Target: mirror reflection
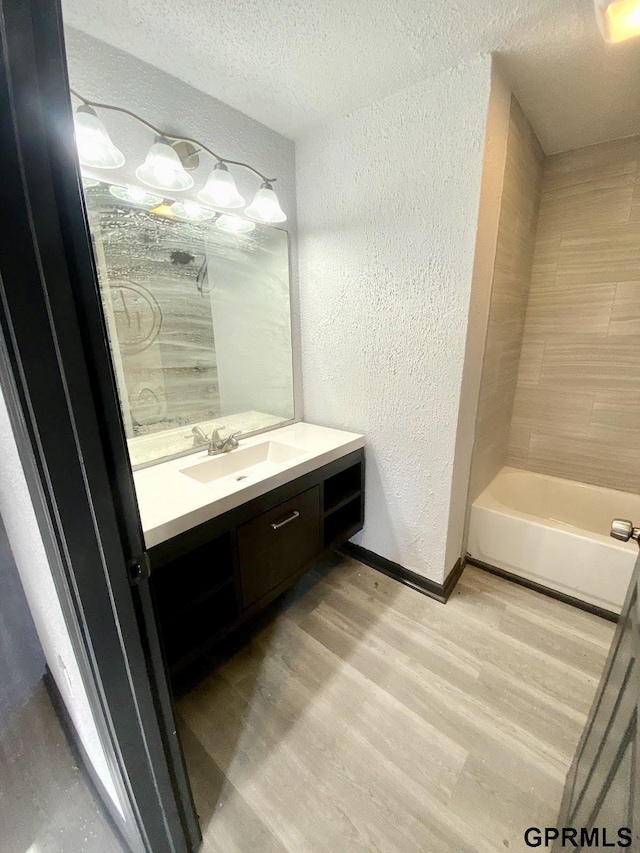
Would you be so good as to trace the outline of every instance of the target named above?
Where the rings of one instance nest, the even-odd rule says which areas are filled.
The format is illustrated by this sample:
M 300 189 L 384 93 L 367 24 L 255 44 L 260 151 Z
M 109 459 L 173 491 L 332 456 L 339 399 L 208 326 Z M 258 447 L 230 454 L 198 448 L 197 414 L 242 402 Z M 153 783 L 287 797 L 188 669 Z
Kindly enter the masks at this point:
M 289 280 L 288 234 L 283 230 L 194 206 L 190 211 L 188 202 L 169 204 L 153 194 L 93 181 L 84 187 L 125 426 L 132 464 L 139 465 L 193 449 L 215 430 L 246 434 L 285 422 L 294 418 Z

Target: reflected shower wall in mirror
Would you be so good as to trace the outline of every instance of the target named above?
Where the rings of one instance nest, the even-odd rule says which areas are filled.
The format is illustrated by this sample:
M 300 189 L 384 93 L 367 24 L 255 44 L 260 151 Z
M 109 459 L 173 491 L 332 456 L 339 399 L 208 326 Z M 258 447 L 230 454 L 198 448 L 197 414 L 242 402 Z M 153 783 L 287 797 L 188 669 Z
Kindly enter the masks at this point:
M 285 230 L 235 219 L 249 230 L 238 233 L 223 230 L 230 218 L 210 212 L 213 218 L 203 222 L 180 219 L 157 198 L 151 210 L 116 198 L 107 184 L 97 182 L 84 188 L 126 433 L 132 464 L 140 465 L 195 448 L 198 440 L 191 429 L 198 424 L 208 436 L 215 427 L 245 434 L 277 425 L 294 418 L 288 237 Z

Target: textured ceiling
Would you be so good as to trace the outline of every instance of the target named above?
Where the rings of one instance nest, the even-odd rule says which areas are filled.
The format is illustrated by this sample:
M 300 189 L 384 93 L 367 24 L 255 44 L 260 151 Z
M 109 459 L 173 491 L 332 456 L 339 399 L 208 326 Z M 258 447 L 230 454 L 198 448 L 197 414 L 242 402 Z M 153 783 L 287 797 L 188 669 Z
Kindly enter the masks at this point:
M 500 54 L 516 92 L 548 153 L 640 132 L 640 39 L 615 46 L 605 46 L 597 29 L 592 0 L 349 0 L 114 0 L 63 0 L 65 22 L 168 72 L 288 136 L 297 137 L 315 127 L 486 51 Z

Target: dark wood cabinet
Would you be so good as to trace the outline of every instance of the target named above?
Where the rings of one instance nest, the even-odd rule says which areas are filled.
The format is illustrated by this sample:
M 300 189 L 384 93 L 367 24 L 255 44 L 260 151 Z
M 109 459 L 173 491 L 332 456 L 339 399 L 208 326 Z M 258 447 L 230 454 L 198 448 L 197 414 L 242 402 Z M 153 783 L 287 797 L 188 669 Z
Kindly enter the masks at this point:
M 321 557 L 344 542 L 362 528 L 364 517 L 364 450 L 358 450 L 315 470 L 150 549 L 152 573 L 150 581 L 167 662 L 171 673 L 176 676 L 226 635 L 287 589 Z
M 320 535 L 321 522 L 319 485 L 309 489 L 238 527 L 237 540 L 243 608 L 250 607 L 299 570 L 315 559 L 322 550 Z

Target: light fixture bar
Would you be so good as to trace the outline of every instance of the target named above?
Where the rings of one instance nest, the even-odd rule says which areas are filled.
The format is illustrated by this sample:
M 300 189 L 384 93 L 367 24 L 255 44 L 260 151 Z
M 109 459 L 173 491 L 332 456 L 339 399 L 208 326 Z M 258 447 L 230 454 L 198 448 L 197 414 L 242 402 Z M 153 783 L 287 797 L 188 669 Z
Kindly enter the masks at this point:
M 178 136 L 168 133 L 163 130 L 158 128 L 137 114 L 125 108 L 89 100 L 80 95 L 77 91 L 70 89 L 71 94 L 82 102 L 83 104 L 92 108 L 101 109 L 117 112 L 132 117 L 153 131 L 156 135 L 176 142 L 181 141 L 189 143 L 198 147 L 206 152 L 220 163 L 239 166 L 248 170 L 260 178 L 262 182 L 272 183 L 278 179 L 274 178 L 269 178 L 249 164 L 241 161 L 232 160 L 222 157 L 198 140 L 193 138 L 182 136 Z

